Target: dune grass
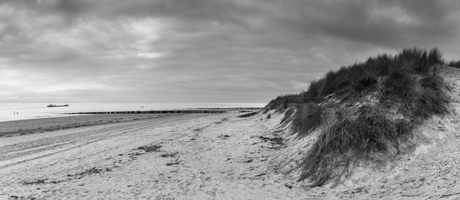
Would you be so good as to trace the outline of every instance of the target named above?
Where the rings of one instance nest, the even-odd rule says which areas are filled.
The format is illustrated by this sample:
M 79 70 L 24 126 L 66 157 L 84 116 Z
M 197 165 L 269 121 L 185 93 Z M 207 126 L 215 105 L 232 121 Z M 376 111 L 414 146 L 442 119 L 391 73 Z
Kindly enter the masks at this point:
M 303 137 L 308 135 L 313 130 L 322 124 L 323 120 L 322 118 L 323 116 L 324 108 L 314 103 L 308 103 L 300 106 L 299 106 L 298 110 L 299 111 L 294 114 L 292 126 L 294 132 L 297 132 L 297 136 L 299 137 Z
M 446 64 L 449 66 L 457 68 L 460 68 L 460 60 L 458 61 L 452 61 Z
M 306 137 L 316 130 L 320 131 L 319 137 L 310 150 L 304 155 L 303 160 L 297 167 L 302 171 L 299 180 L 308 179 L 313 186 L 319 186 L 331 180 L 338 181 L 343 175 L 347 174 L 354 165 L 361 161 L 372 161 L 375 154 L 394 154 L 394 149 L 398 150 L 399 144 L 411 136 L 414 127 L 433 115 L 440 115 L 447 114 L 449 100 L 445 92 L 447 88 L 442 78 L 438 75 L 439 67 L 444 63 L 441 52 L 435 48 L 428 51 L 416 48 L 405 49 L 395 56 L 384 54 L 373 57 L 364 62 L 342 67 L 335 71 L 330 71 L 322 78 L 311 83 L 306 91 L 296 95 L 289 95 L 281 96 L 271 101 L 264 111 L 273 110 L 282 111 L 288 108 L 296 111 L 285 111 L 290 117 L 284 117 L 282 124 L 291 119 L 291 131 L 299 137 Z
M 267 111 L 275 109 L 278 113 L 279 112 L 292 106 L 295 105 L 302 103 L 302 99 L 301 99 L 300 95 L 294 94 L 288 94 L 290 95 L 285 95 L 279 96 L 276 98 L 270 101 L 263 110 L 263 113 L 264 115 Z
M 163 146 L 157 145 L 144 145 L 146 146 L 142 146 L 138 147 L 138 150 L 144 150 L 146 152 L 155 152 L 159 151 L 159 149 Z
M 282 124 L 284 126 L 291 121 L 292 121 L 293 114 L 295 113 L 295 108 L 291 107 L 286 110 L 282 119 L 280 122 L 280 124 Z

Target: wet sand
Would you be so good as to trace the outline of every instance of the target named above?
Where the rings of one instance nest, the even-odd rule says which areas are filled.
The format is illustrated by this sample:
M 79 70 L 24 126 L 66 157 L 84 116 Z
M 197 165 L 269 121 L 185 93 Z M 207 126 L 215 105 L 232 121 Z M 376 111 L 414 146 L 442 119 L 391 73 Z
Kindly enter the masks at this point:
M 127 122 L 139 120 L 152 119 L 160 117 L 169 116 L 177 116 L 179 115 L 163 114 L 107 114 L 105 115 L 72 115 L 65 117 L 44 118 L 36 119 L 19 120 L 15 121 L 0 122 L 0 137 L 8 137 L 38 133 L 42 133 L 48 131 L 52 131 L 73 128 L 97 125 L 113 123 Z

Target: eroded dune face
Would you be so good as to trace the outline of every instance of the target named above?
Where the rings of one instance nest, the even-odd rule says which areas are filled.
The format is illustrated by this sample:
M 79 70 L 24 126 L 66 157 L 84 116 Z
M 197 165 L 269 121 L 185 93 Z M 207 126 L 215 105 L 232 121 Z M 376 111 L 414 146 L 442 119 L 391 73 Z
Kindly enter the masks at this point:
M 460 93 L 460 69 L 443 66 L 440 74 L 451 88 L 447 93 L 451 101 L 449 106 L 450 114 L 445 116 L 434 116 L 425 121 L 414 129 L 412 137 L 400 148 L 406 151 L 394 151 L 393 157 L 382 157 L 387 155 L 375 155 L 375 162 L 362 162 L 350 170 L 350 175 L 341 178 L 339 182 L 329 182 L 321 187 L 312 188 L 313 191 L 326 193 L 321 197 L 328 198 L 337 197 L 358 199 L 381 198 L 395 199 L 400 198 L 414 198 L 418 199 L 441 198 L 455 199 L 460 197 L 460 185 L 456 183 L 460 175 L 460 153 L 458 146 L 460 142 Z M 272 164 L 283 173 L 296 177 L 300 176 L 300 169 L 295 166 L 302 161 L 302 157 L 311 147 L 318 137 L 319 130 L 308 136 L 300 139 L 291 133 L 289 128 L 290 124 L 285 124 L 277 128 L 283 133 L 286 139 L 287 147 L 279 151 L 277 156 L 272 160 Z M 297 183 L 301 185 L 308 185 L 308 181 Z

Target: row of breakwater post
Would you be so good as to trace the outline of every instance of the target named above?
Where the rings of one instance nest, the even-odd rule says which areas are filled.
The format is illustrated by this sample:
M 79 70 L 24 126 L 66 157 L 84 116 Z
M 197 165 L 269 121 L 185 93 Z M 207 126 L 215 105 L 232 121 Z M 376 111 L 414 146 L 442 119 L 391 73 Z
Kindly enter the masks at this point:
M 250 108 L 217 108 L 195 109 L 185 109 L 179 110 L 181 109 L 173 110 L 156 110 L 134 111 L 107 111 L 85 112 L 78 112 L 64 113 L 67 114 L 76 114 L 74 115 L 81 114 L 200 114 L 221 113 L 226 113 L 230 111 L 249 112 L 251 112 L 255 110 L 259 110 L 262 108 L 252 107 Z

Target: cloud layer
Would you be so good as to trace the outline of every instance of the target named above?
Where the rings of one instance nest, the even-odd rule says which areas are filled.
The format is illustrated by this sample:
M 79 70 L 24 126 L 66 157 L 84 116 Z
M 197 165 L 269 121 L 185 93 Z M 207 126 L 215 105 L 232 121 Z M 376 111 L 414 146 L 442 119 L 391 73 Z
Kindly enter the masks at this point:
M 280 1 L 274 0 L 131 0 L 4 0 L 0 5 L 0 102 L 46 102 L 50 99 L 64 99 L 70 102 L 265 102 L 281 94 L 296 93 L 304 89 L 309 81 L 320 76 L 325 72 L 383 52 L 395 53 L 403 48 L 418 46 L 424 48 L 439 47 L 449 59 L 458 59 L 456 54 L 460 48 L 455 42 L 459 35 L 459 2 L 454 0 L 391 0 L 387 1 L 367 0 L 336 1 L 328 0 L 305 1 L 291 0 Z

